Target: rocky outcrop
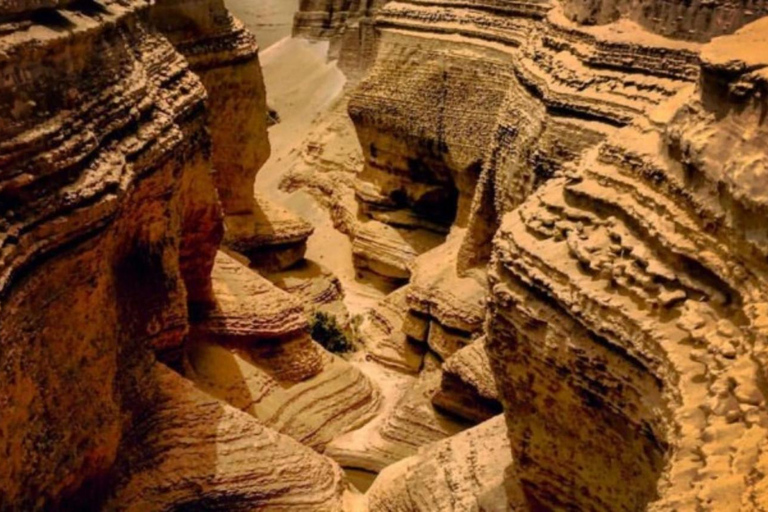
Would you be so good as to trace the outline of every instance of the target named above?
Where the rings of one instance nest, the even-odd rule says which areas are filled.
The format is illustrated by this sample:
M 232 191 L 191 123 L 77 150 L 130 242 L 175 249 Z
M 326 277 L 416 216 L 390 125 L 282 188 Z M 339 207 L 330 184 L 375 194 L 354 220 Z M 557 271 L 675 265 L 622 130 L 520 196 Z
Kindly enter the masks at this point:
M 345 496 L 342 472 L 334 462 L 289 438 L 266 427 L 250 416 L 204 394 L 186 380 L 162 366 L 156 366 L 150 375 L 160 392 L 140 421 L 126 435 L 127 449 L 117 472 L 115 490 L 106 503 L 105 510 L 197 510 L 223 507 L 229 510 L 252 510 L 262 508 L 279 511 L 299 510 L 338 511 L 351 508 L 352 496 Z
M 225 242 L 227 246 L 248 256 L 254 264 L 270 269 L 286 268 L 303 258 L 306 241 L 313 230 L 306 222 L 261 196 L 255 197 L 253 189 L 256 173 L 269 157 L 270 149 L 267 133 L 266 94 L 258 56 L 258 46 L 253 35 L 227 11 L 222 0 L 209 0 L 194 4 L 186 0 L 159 0 L 152 10 L 152 21 L 187 59 L 192 70 L 199 75 L 208 93 L 209 123 L 213 145 L 212 160 L 215 171 L 214 177 L 227 228 Z
M 258 274 L 224 253 L 218 253 L 213 273 L 213 286 L 215 301 L 210 310 L 201 313 L 191 327 L 190 344 L 187 349 L 187 376 L 205 391 L 260 419 L 264 424 L 305 444 L 320 450 L 335 437 L 364 423 L 376 412 L 379 406 L 379 392 L 361 372 L 344 360 L 325 351 L 310 339 L 306 313 L 299 300 L 279 289 Z
M 210 83 L 209 102 L 232 114 L 240 94 L 256 86 L 255 43 L 221 7 L 207 9 L 191 3 L 134 1 L 68 2 L 23 0 L 0 5 L 0 134 L 0 405 L 0 508 L 12 510 L 122 508 L 146 510 L 192 507 L 341 509 L 344 485 L 337 465 L 202 393 L 155 360 L 155 355 L 178 364 L 189 329 L 189 311 L 197 323 L 208 314 L 226 282 L 211 283 L 211 271 L 223 231 L 215 181 L 229 216 L 236 201 L 223 177 L 231 170 L 255 172 L 266 140 L 258 127 L 266 116 L 257 97 L 241 109 L 255 117 L 235 120 L 249 137 L 238 162 L 220 141 L 220 121 L 213 120 L 213 159 L 220 172 L 213 174 L 203 84 L 190 66 Z M 265 336 L 284 334 L 286 315 L 270 310 L 250 316 L 233 301 L 221 301 L 214 331 L 222 338 L 242 336 L 247 327 Z M 281 377 L 323 368 L 325 361 L 319 354 L 313 363 L 277 368 Z M 302 306 L 295 309 L 297 339 L 312 349 Z M 287 359 L 267 352 L 259 356 L 271 363 Z M 252 174 L 246 188 L 237 191 L 244 199 L 251 195 Z M 220 66 L 235 67 L 220 73 Z
M 186 330 L 185 292 L 179 265 L 183 212 L 181 195 L 188 182 L 209 181 L 202 85 L 170 44 L 144 22 L 145 2 L 74 5 L 70 9 L 56 8 L 57 2 L 5 2 L 1 8 L 0 62 L 5 78 L 0 87 L 0 327 L 2 334 L 0 380 L 0 448 L 5 456 L 0 469 L 0 503 L 10 508 L 31 509 L 74 502 L 81 486 L 103 476 L 113 464 L 124 427 L 149 399 L 142 385 L 149 370 L 152 349 L 179 347 Z
M 765 155 L 766 20 L 762 20 L 704 46 L 700 84 L 613 135 L 505 217 L 495 243 L 488 348 L 507 417 L 516 470 L 528 502 L 539 506 L 612 510 L 652 509 L 763 510 L 762 492 L 767 425 L 763 387 L 766 316 L 765 305 L 765 244 L 764 219 Z
M 447 438 L 473 425 L 472 423 L 442 412 L 434 407 L 432 399 L 441 383 L 441 370 L 434 356 L 429 356 L 421 373 L 416 377 L 380 367 L 368 371 L 380 382 L 383 389 L 384 405 L 377 418 L 360 429 L 340 437 L 328 445 L 325 453 L 344 466 L 376 473 L 388 466 L 417 453 L 419 448 Z
M 409 0 L 378 5 L 374 19 L 377 51 L 369 72 L 346 100 L 362 151 L 363 167 L 350 172 L 360 212 L 338 190 L 328 194 L 330 206 L 355 241 L 357 224 L 376 222 L 418 238 L 419 230 L 448 235 L 444 245 L 391 261 L 406 252 L 382 236 L 377 257 L 364 245 L 357 265 L 410 281 L 403 296 L 390 298 L 365 323 L 373 359 L 401 369 L 413 368 L 412 341 L 444 359 L 440 384 L 430 386 L 430 403 L 477 421 L 504 407 L 514 459 L 507 477 L 510 503 L 519 508 L 612 510 L 761 509 L 764 452 L 763 330 L 764 251 L 762 222 L 765 157 L 761 111 L 764 107 L 764 21 L 745 27 L 737 35 L 709 41 L 766 14 L 763 7 L 722 3 L 429 1 Z M 385 510 L 413 510 L 427 505 L 411 501 L 426 484 L 407 487 L 408 476 L 371 489 L 372 504 Z M 481 333 L 488 312 L 488 359 L 470 342 Z M 402 478 L 418 459 L 407 459 L 390 469 Z M 327 185 L 304 175 L 304 182 L 320 191 Z M 490 257 L 490 307 L 487 303 L 486 270 Z
M 485 347 L 485 337 L 474 341 L 448 358 L 443 366 L 443 373 L 440 387 L 432 399 L 433 404 L 440 408 L 470 421 L 479 422 L 485 421 L 502 412 L 498 391 Z
M 367 356 L 382 365 L 396 369 L 405 373 L 418 373 L 421 369 L 426 348 L 423 342 L 415 341 L 407 335 L 404 329 L 404 322 L 407 316 L 407 309 L 406 296 L 409 287 L 405 286 L 390 294 L 366 314 L 359 329 L 359 335 L 367 352 Z
M 505 424 L 502 416 L 498 416 L 478 426 L 420 449 L 418 454 L 391 465 L 382 472 L 368 492 L 370 510 L 383 511 L 459 511 L 478 510 L 500 512 L 509 510 L 505 485 L 505 472 L 512 462 Z

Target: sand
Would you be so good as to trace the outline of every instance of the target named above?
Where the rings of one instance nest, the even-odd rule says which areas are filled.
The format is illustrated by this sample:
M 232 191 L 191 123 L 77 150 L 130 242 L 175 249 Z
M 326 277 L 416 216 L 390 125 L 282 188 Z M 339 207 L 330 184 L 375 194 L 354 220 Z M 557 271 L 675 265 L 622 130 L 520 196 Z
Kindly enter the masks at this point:
M 327 61 L 328 42 L 311 42 L 303 39 L 285 38 L 263 51 L 261 57 L 269 105 L 278 112 L 280 122 L 270 128 L 271 157 L 256 176 L 256 190 L 307 220 L 315 227 L 315 231 L 308 241 L 306 258 L 327 268 L 340 279 L 344 290 L 346 306 L 352 315 L 361 313 L 385 296 L 385 292 L 371 280 L 357 277 L 352 260 L 352 248 L 349 238 L 334 228 L 328 213 L 312 196 L 302 191 L 286 193 L 279 189 L 280 181 L 292 167 L 300 163 L 300 150 L 319 116 L 323 115 L 342 93 L 346 80 L 334 61 Z
M 299 5 L 299 0 L 225 0 L 226 5 L 231 12 L 241 20 L 257 37 L 260 48 L 265 49 L 291 34 L 294 14 L 297 10 Z

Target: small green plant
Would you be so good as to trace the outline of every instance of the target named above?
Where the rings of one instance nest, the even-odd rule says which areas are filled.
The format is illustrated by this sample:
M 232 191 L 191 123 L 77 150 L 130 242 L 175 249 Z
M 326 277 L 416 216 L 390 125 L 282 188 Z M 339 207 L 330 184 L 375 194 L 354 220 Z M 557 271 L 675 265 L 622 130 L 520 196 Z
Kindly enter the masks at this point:
M 310 323 L 310 333 L 312 338 L 323 346 L 327 350 L 333 353 L 345 353 L 354 350 L 354 346 L 340 327 L 335 317 L 326 313 L 317 311 L 313 316 Z

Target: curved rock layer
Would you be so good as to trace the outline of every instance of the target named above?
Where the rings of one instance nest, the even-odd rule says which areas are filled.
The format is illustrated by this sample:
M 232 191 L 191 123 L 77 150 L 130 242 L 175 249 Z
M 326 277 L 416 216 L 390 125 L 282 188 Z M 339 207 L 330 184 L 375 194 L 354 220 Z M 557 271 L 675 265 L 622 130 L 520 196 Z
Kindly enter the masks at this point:
M 765 123 L 768 52 L 768 20 L 760 20 L 731 36 L 716 39 L 702 50 L 701 84 L 630 126 L 616 132 L 563 177 L 553 180 L 505 218 L 495 241 L 488 346 L 507 417 L 518 477 L 530 503 L 542 506 L 602 510 L 764 510 L 768 416 L 765 409 L 766 270 L 766 146 L 768 139 Z
M 153 348 L 179 347 L 186 329 L 186 303 L 179 265 L 183 212 L 181 195 L 191 182 L 210 184 L 203 104 L 205 90 L 182 58 L 166 40 L 145 23 L 145 2 L 108 2 L 103 9 L 77 4 L 68 9 L 32 10 L 45 6 L 37 2 L 14 2 L 18 15 L 12 20 L 0 19 L 0 65 L 4 79 L 0 83 L 0 354 L 0 449 L 4 455 L 0 470 L 0 504 L 24 510 L 53 506 L 73 497 L 83 483 L 106 473 L 115 459 L 123 427 L 148 399 L 143 387 Z
M 482 422 L 501 413 L 502 409 L 496 384 L 491 368 L 485 345 L 486 341 L 484 337 L 474 341 L 448 358 L 443 366 L 443 373 L 440 387 L 432 399 L 434 405 L 453 414 L 474 422 Z
M 328 445 L 325 453 L 339 462 L 342 466 L 360 469 L 375 473 L 404 458 L 414 455 L 420 447 L 442 440 L 470 427 L 472 423 L 442 412 L 434 407 L 432 398 L 441 384 L 441 372 L 438 361 L 432 356 L 428 356 L 421 374 L 417 378 L 395 371 L 383 369 L 369 371 L 378 374 L 376 379 L 380 381 L 385 400 L 383 409 L 375 420 L 358 430 L 336 439 Z
M 364 374 L 344 360 L 325 352 L 320 346 L 295 342 L 286 343 L 279 347 L 270 347 L 270 351 L 291 352 L 296 366 L 312 353 L 320 357 L 321 364 L 316 374 L 298 382 L 282 379 L 273 370 L 270 357 L 264 357 L 262 349 L 247 349 L 231 350 L 216 344 L 201 341 L 193 344 L 188 353 L 190 369 L 188 376 L 203 390 L 256 417 L 267 426 L 289 436 L 306 445 L 321 451 L 334 438 L 367 422 L 378 410 L 380 398 L 378 391 Z
M 504 512 L 510 510 L 504 483 L 505 473 L 512 462 L 504 417 L 499 415 L 475 427 L 420 449 L 417 455 L 402 460 L 383 470 L 367 493 L 370 510 L 386 512 L 407 511 L 473 511 Z
M 364 345 L 368 357 L 381 365 L 409 374 L 416 374 L 421 370 L 426 350 L 424 343 L 414 341 L 404 331 L 404 322 L 407 316 L 407 307 L 406 298 L 408 287 L 404 286 L 389 295 L 372 309 L 367 312 L 359 328 L 359 335 Z
M 164 367 L 157 365 L 150 375 L 159 391 L 152 405 L 125 438 L 133 448 L 122 454 L 123 461 L 117 472 L 115 490 L 106 503 L 104 510 L 250 510 L 265 509 L 279 511 L 335 511 L 348 510 L 349 497 L 344 496 L 345 487 L 341 470 L 333 461 L 266 427 L 253 418 L 197 390 L 191 383 Z
M 185 353 L 189 378 L 205 391 L 260 419 L 264 424 L 292 437 L 304 444 L 320 450 L 335 437 L 364 423 L 378 410 L 380 398 L 379 392 L 361 372 L 341 358 L 331 355 L 311 340 L 305 309 L 297 298 L 279 289 L 263 277 L 221 251 L 217 256 L 212 276 L 215 305 L 209 310 L 201 313 L 191 327 L 190 340 Z

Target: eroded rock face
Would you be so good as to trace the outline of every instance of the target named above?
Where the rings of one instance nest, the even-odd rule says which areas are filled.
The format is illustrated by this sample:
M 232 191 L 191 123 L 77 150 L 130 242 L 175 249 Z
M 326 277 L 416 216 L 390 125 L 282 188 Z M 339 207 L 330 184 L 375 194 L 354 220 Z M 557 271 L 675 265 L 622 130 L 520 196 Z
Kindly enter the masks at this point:
M 212 283 L 211 274 L 223 230 L 220 197 L 224 198 L 224 213 L 231 216 L 237 196 L 250 204 L 253 175 L 263 159 L 265 111 L 254 42 L 218 4 L 204 8 L 190 2 L 135 2 L 5 2 L 0 9 L 0 63 L 5 78 L 0 83 L 0 329 L 0 451 L 0 508 L 16 510 L 55 508 L 79 510 L 95 508 L 148 510 L 207 507 L 338 510 L 342 508 L 344 485 L 338 465 L 205 394 L 155 360 L 155 355 L 177 364 L 189 329 L 188 306 L 196 322 L 210 312 L 225 283 Z M 301 304 L 294 309 L 294 329 L 280 312 L 266 309 L 249 315 L 230 300 L 221 307 L 216 334 L 224 339 L 259 331 L 259 336 L 294 334 L 297 341 L 312 349 Z M 249 114 L 233 121 L 245 134 L 237 150 L 219 144 L 221 120 L 213 121 L 214 162 L 221 171 L 214 176 L 203 85 L 189 63 L 209 84 L 220 114 Z M 308 351 L 305 364 L 285 364 L 278 377 L 297 381 L 321 371 L 324 361 L 318 352 Z M 240 189 L 230 188 L 222 174 L 236 180 L 249 173 Z M 268 351 L 259 355 L 270 363 L 287 359 Z M 264 295 L 282 293 L 262 278 Z
M 431 385 L 431 403 L 476 421 L 490 412 L 475 406 L 479 397 L 504 406 L 514 460 L 507 478 L 510 504 L 524 508 L 609 510 L 762 509 L 764 449 L 763 337 L 765 142 L 763 138 L 765 21 L 758 21 L 733 35 L 713 40 L 765 15 L 763 6 L 661 2 L 465 2 L 408 0 L 378 5 L 374 18 L 377 50 L 368 74 L 346 99 L 362 151 L 363 166 L 351 172 L 360 216 L 340 192 L 327 193 L 332 210 L 358 247 L 382 247 L 377 252 L 358 250 L 357 265 L 410 283 L 375 310 L 364 325 L 372 358 L 394 368 L 410 370 L 437 355 L 443 360 L 441 385 Z M 412 237 L 420 230 L 449 234 L 444 245 L 407 254 L 413 243 L 391 243 L 396 237 L 369 237 L 359 227 L 377 222 Z M 418 510 L 411 500 L 422 489 L 392 479 L 370 496 L 382 510 Z M 473 341 L 486 329 L 488 358 L 477 357 Z M 319 162 L 329 177 L 345 166 L 338 161 Z M 323 191 L 325 178 L 305 178 L 306 184 Z M 415 459 L 390 469 L 407 476 Z M 499 392 L 487 385 L 490 368 Z M 412 351 L 414 341 L 427 355 Z
M 187 376 L 205 391 L 260 419 L 263 423 L 307 445 L 320 450 L 335 437 L 364 423 L 378 410 L 380 393 L 359 370 L 344 360 L 327 352 L 310 338 L 307 318 L 301 302 L 230 256 L 220 252 L 217 256 L 213 272 L 214 304 L 192 323 L 187 354 Z
M 400 461 L 385 469 L 368 492 L 370 509 L 380 511 L 432 510 L 437 511 L 476 511 L 503 512 L 509 510 L 504 481 L 506 470 L 512 463 L 505 423 L 502 416 L 497 416 L 476 427 L 420 449 L 418 454 Z
M 674 509 L 761 510 L 765 505 L 761 492 L 767 424 L 763 390 L 765 325 L 765 232 L 753 219 L 764 218 L 765 156 L 765 91 L 766 23 L 764 19 L 709 44 L 702 50 L 702 78 L 696 90 L 689 90 L 644 119 L 616 132 L 595 150 L 587 153 L 567 176 L 553 180 L 505 218 L 495 242 L 488 346 L 508 420 L 516 470 L 529 501 L 548 507 L 562 506 L 600 510 Z M 754 49 L 740 58 L 736 47 Z
M 160 392 L 139 423 L 127 435 L 133 448 L 122 454 L 123 463 L 119 467 L 115 491 L 106 503 L 105 510 L 196 510 L 223 507 L 229 510 L 252 510 L 262 508 L 279 511 L 304 510 L 341 511 L 349 498 L 345 497 L 341 470 L 334 462 L 295 441 L 268 428 L 250 416 L 196 389 L 190 382 L 164 367 L 156 365 L 151 374 Z
M 271 203 L 268 198 L 255 196 L 253 189 L 256 174 L 269 157 L 270 149 L 267 133 L 266 93 L 258 56 L 258 46 L 254 36 L 243 27 L 242 23 L 230 14 L 221 0 L 194 2 L 187 0 L 160 0 L 153 6 L 151 21 L 164 33 L 189 62 L 191 68 L 200 78 L 208 93 L 209 124 L 213 146 L 212 157 L 215 184 L 225 217 L 227 230 L 225 240 L 226 245 L 250 258 L 255 265 L 272 270 L 289 267 L 303 258 L 306 240 L 312 232 L 311 226 L 293 214 Z
M 18 2 L 11 7 L 19 15 L 5 25 L 0 41 L 4 79 L 0 95 L 0 201 L 2 258 L 0 262 L 0 329 L 2 333 L 0 381 L 0 445 L 5 457 L 0 472 L 0 502 L 7 506 L 28 509 L 53 505 L 75 493 L 84 482 L 104 476 L 115 459 L 123 427 L 149 398 L 142 386 L 153 350 L 179 346 L 186 329 L 185 293 L 179 266 L 183 213 L 181 190 L 189 180 L 208 180 L 207 139 L 203 115 L 204 89 L 182 58 L 165 39 L 142 21 L 146 15 L 144 2 L 110 3 L 104 11 L 78 8 L 37 11 L 38 2 Z

